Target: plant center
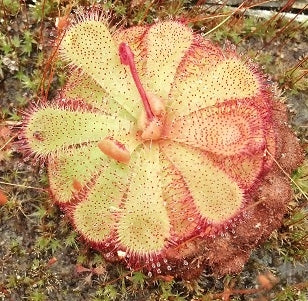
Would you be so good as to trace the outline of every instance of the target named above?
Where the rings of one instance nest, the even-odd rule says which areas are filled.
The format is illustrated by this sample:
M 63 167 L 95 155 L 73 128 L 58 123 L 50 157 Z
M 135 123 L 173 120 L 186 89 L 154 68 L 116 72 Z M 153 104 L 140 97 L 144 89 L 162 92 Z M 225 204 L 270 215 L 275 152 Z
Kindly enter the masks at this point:
M 163 124 L 163 117 L 165 112 L 165 108 L 163 100 L 159 97 L 145 90 L 143 86 L 139 77 L 134 59 L 134 55 L 130 47 L 126 43 L 122 42 L 119 46 L 119 53 L 120 59 L 122 64 L 129 66 L 133 79 L 142 100 L 145 114 L 145 117 L 142 113 L 138 121 L 139 127 L 142 132 L 140 137 L 144 140 L 158 140 L 161 136 Z

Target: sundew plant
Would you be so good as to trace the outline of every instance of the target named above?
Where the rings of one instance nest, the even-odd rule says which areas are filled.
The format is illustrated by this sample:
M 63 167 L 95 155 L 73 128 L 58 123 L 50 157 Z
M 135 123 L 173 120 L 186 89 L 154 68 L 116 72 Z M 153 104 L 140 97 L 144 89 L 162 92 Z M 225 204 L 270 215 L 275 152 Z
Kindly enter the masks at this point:
M 25 114 L 21 144 L 27 154 L 48 162 L 48 171 L 50 186 L 54 199 L 69 218 L 77 231 L 89 245 L 101 252 L 107 260 L 120 261 L 133 270 L 144 270 L 150 275 L 174 275 L 183 278 L 195 278 L 208 266 L 218 275 L 240 271 L 250 255 L 251 250 L 270 235 L 280 224 L 292 195 L 287 175 L 302 163 L 302 153 L 297 140 L 288 127 L 285 105 L 280 101 L 279 91 L 255 63 L 238 53 L 233 45 L 227 44 L 223 49 L 195 32 L 182 20 L 161 21 L 145 26 L 134 26 L 126 29 L 110 27 L 108 19 L 99 9 L 89 11 L 81 11 L 71 19 L 59 46 L 61 58 L 70 64 L 66 86 L 61 90 L 52 102 L 35 105 Z

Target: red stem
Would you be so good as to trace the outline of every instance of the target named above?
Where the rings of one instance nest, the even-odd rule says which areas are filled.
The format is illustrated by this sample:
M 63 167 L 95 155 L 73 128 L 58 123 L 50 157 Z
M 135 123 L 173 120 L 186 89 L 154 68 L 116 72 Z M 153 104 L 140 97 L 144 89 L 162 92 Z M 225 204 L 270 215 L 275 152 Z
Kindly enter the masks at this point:
M 153 119 L 154 115 L 152 111 L 145 91 L 140 80 L 136 67 L 134 60 L 134 55 L 131 49 L 126 43 L 122 42 L 119 46 L 119 52 L 121 63 L 129 66 L 132 76 L 144 105 L 145 111 L 148 119 L 151 120 Z

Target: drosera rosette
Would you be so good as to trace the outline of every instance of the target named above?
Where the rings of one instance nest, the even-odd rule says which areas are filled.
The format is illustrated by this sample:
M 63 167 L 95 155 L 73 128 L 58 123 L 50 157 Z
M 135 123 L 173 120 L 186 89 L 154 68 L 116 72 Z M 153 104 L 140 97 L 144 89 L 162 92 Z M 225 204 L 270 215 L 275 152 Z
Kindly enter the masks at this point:
M 34 106 L 25 116 L 21 144 L 36 157 L 47 160 L 50 187 L 55 200 L 70 218 L 75 228 L 89 245 L 98 250 L 110 261 L 122 261 L 133 270 L 142 269 L 151 275 L 168 274 L 185 278 L 197 277 L 206 266 L 218 275 L 240 271 L 253 249 L 279 226 L 288 202 L 292 198 L 289 180 L 281 168 L 289 173 L 299 165 L 303 155 L 297 140 L 288 127 L 286 110 L 274 86 L 252 61 L 236 53 L 236 49 L 229 44 L 223 49 L 195 33 L 183 22 L 168 20 L 145 26 L 137 26 L 126 29 L 110 28 L 108 19 L 100 11 L 80 12 L 72 20 L 61 41 L 60 54 L 70 65 L 66 85 L 51 103 Z

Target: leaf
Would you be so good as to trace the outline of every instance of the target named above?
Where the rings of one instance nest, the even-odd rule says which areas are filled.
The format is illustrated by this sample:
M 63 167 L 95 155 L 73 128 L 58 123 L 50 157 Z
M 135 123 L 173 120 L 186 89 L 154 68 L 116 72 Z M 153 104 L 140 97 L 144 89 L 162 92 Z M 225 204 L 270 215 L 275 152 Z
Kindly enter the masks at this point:
M 190 147 L 175 143 L 166 143 L 161 146 L 165 156 L 173 165 L 175 169 L 179 171 L 191 196 L 193 201 L 202 217 L 208 222 L 217 224 L 222 223 L 234 216 L 240 209 L 244 202 L 244 196 L 243 192 L 234 180 L 233 180 L 219 168 L 214 165 L 203 153 Z
M 108 112 L 109 114 L 106 104 L 106 100 L 109 96 L 107 92 L 102 89 L 102 87 L 89 76 L 81 72 L 81 70 L 76 69 L 71 73 L 61 94 L 61 100 L 66 98 L 71 99 L 77 99 L 83 101 L 83 102 L 92 106 L 104 112 Z
M 233 101 L 223 103 L 222 105 L 209 107 L 175 119 L 171 119 L 169 127 L 165 135 L 172 140 L 196 147 L 203 151 L 207 151 L 226 156 L 244 154 L 253 154 L 264 150 L 265 142 L 263 128 L 264 130 L 264 121 L 256 108 L 246 102 Z
M 203 63 L 204 58 L 200 63 L 197 59 L 193 60 L 190 58 L 183 62 L 178 70 L 170 93 L 169 102 L 169 112 L 176 118 L 179 116 L 184 116 L 201 109 L 232 99 L 242 100 L 249 97 L 259 95 L 261 84 L 258 72 L 253 69 L 250 65 L 246 64 L 236 57 L 226 58 L 225 57 L 212 59 L 206 52 L 205 48 L 202 52 L 207 59 L 207 63 Z
M 130 74 L 121 63 L 119 58 L 117 46 L 108 28 L 105 23 L 93 20 L 84 20 L 71 27 L 66 33 L 61 44 L 61 52 L 64 58 L 65 58 L 81 69 L 94 79 L 108 94 L 134 117 L 136 118 L 140 112 L 139 107 L 141 100 L 137 89 Z
M 82 103 L 83 103 L 97 109 L 102 112 L 109 115 L 115 115 L 119 117 L 134 121 L 133 117 L 115 101 L 112 98 L 106 91 L 102 89 L 100 85 L 94 81 L 94 79 L 77 69 L 71 72 L 71 74 L 64 88 L 60 94 L 61 101 L 68 99 L 75 99 Z
M 96 143 L 102 139 L 109 136 L 114 137 L 130 133 L 131 122 L 116 116 L 112 116 L 99 112 L 91 112 L 77 106 L 76 108 L 70 107 L 65 107 L 58 105 L 54 105 L 35 109 L 27 121 L 24 134 L 32 151 L 38 155 L 45 156 L 61 151 L 66 151 L 69 147 L 81 145 L 85 143 L 95 142 Z
M 201 221 L 201 217 L 183 178 L 181 174 L 165 157 L 161 151 L 160 157 L 160 161 L 163 168 L 162 178 L 163 186 L 163 198 L 166 203 L 166 207 L 171 226 L 171 233 L 172 241 L 177 242 L 189 237 L 194 234 Z
M 164 22 L 161 22 L 151 26 L 145 38 L 146 48 L 147 52 L 146 57 L 146 63 L 145 78 L 150 91 L 163 98 L 163 99 L 167 99 L 169 94 L 172 83 L 178 67 L 181 61 L 193 42 L 194 36 L 191 30 L 183 24 L 173 21 L 168 21 Z
M 79 197 L 79 201 L 72 209 L 71 213 L 76 230 L 88 241 L 98 244 L 102 244 L 112 237 L 110 235 L 114 232 L 116 223 L 116 215 L 120 209 L 120 205 L 124 194 L 128 178 L 128 167 L 113 160 L 109 160 L 109 164 L 106 164 L 106 168 L 101 171 L 93 181 L 93 183 L 86 195 L 82 195 Z
M 170 234 L 170 225 L 162 194 L 161 168 L 159 160 L 159 151 L 158 146 L 152 145 L 151 147 L 147 146 L 136 155 L 136 160 L 131 167 L 132 171 L 125 201 L 119 217 L 117 231 L 120 243 L 131 252 L 142 255 L 159 252 L 165 247 Z
M 81 148 L 71 148 L 64 152 L 57 153 L 53 157 L 49 159 L 48 171 L 50 184 L 52 190 L 55 198 L 59 203 L 64 204 L 70 201 L 75 193 L 90 182 L 94 177 L 98 170 L 102 170 L 106 165 L 106 157 L 99 149 L 97 145 L 93 144 L 80 147 Z
M 266 158 L 264 157 L 264 153 L 263 151 L 259 153 L 252 156 L 250 154 L 242 155 L 227 156 L 227 157 L 222 156 L 213 154 L 208 154 L 208 158 L 212 160 L 214 164 L 220 168 L 224 171 L 235 181 L 236 181 L 241 188 L 247 190 L 253 186 L 264 171 L 264 167 L 266 163 Z
M 120 29 L 114 32 L 112 37 L 117 45 L 118 46 L 123 42 L 129 45 L 131 49 L 134 54 L 136 67 L 138 73 L 142 75 L 144 72 L 145 65 L 144 54 L 146 51 L 146 46 L 144 42 L 143 43 L 144 37 L 144 36 L 148 30 L 148 27 L 144 26 L 135 26 L 125 29 Z

